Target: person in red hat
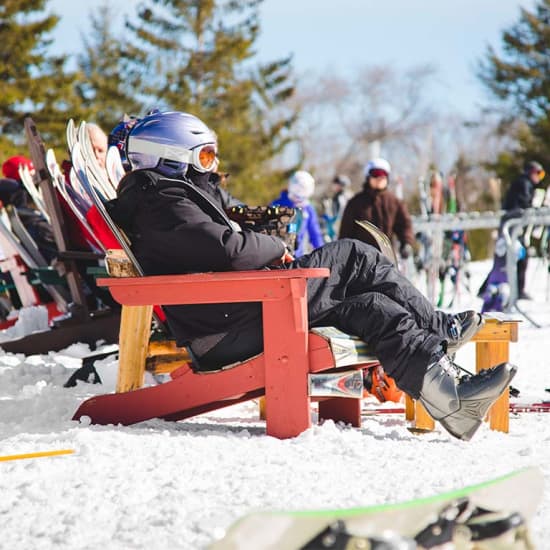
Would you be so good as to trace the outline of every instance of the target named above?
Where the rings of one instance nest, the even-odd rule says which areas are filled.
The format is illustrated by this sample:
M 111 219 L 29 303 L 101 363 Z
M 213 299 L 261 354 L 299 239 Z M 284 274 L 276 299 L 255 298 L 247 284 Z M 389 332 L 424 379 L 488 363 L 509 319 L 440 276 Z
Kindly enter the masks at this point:
M 21 155 L 17 155 L 9 158 L 3 163 L 2 168 L 2 172 L 5 177 L 13 180 L 20 181 L 19 172 L 19 166 L 27 166 L 32 173 L 34 172 L 34 168 L 33 164 L 31 160 Z
M 0 200 L 4 206 L 11 205 L 16 208 L 22 223 L 36 243 L 44 258 L 49 262 L 57 255 L 57 249 L 51 227 L 42 214 L 35 209 L 29 194 L 23 185 L 19 173 L 19 167 L 26 166 L 33 175 L 35 170 L 31 160 L 21 155 L 9 157 L 2 165 L 2 172 L 6 179 L 0 179 Z

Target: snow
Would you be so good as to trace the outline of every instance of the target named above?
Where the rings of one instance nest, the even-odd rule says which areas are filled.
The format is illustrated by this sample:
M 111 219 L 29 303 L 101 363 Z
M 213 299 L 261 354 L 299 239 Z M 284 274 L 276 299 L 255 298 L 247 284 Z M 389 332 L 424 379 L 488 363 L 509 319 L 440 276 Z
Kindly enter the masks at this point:
M 63 388 L 64 383 L 89 351 L 86 345 L 76 344 L 61 352 L 37 356 L 0 354 L 0 456 L 64 449 L 75 450 L 72 455 L 0 462 L 0 515 L 2 528 L 0 548 L 66 549 L 205 549 L 244 513 L 262 509 L 345 508 L 398 501 L 429 495 L 489 479 L 525 466 L 539 466 L 550 487 L 550 414 L 525 413 L 511 418 L 509 434 L 494 432 L 484 425 L 470 443 L 453 439 L 440 428 L 431 434 L 413 435 L 400 415 L 365 416 L 361 430 L 328 422 L 290 440 L 281 441 L 265 436 L 263 423 L 257 419 L 257 403 L 249 402 L 177 423 L 156 420 L 129 427 L 79 425 L 70 418 L 83 399 L 113 390 L 117 364 L 110 358 L 95 362 L 105 385 L 80 383 L 74 388 Z M 513 385 L 521 390 L 521 399 L 546 397 L 543 389 L 550 386 L 547 354 L 550 350 L 550 304 L 547 300 L 547 265 L 531 259 L 528 275 L 528 290 L 537 300 L 521 304 L 544 328 L 536 329 L 526 321 L 521 324 L 519 344 L 511 344 L 511 361 L 520 367 Z M 532 522 L 533 538 L 538 549 L 550 548 L 550 493 L 548 489 Z M 473 370 L 474 345 L 468 344 L 458 353 L 457 362 Z M 472 264 L 473 289 L 490 269 L 488 261 Z M 464 292 L 459 308 L 480 307 L 480 300 Z

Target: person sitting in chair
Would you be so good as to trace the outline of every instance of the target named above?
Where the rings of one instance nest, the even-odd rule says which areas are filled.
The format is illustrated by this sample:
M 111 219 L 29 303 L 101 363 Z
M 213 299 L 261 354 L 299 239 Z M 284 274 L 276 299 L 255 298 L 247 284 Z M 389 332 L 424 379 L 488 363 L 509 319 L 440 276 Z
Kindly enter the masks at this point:
M 310 279 L 307 283 L 309 328 L 331 325 L 368 343 L 386 371 L 403 391 L 421 401 L 431 416 L 455 437 L 468 441 L 479 427 L 489 407 L 507 388 L 517 369 L 506 362 L 475 376 L 458 378 L 456 368 L 446 353 L 450 346 L 457 347 L 473 336 L 481 326 L 481 315 L 472 311 L 451 315 L 435 310 L 426 298 L 374 247 L 352 238 L 329 243 L 294 261 L 278 237 L 254 232 L 248 228 L 237 230 L 210 189 L 210 176 L 217 164 L 217 142 L 214 132 L 192 114 L 171 111 L 151 114 L 136 124 L 127 137 L 126 152 L 132 170 L 121 181 L 111 212 L 114 219 L 130 236 L 133 250 L 146 275 L 162 275 L 194 272 L 325 267 L 331 269 L 329 278 Z M 178 345 L 188 347 L 197 360 L 199 369 L 211 370 L 246 359 L 263 352 L 261 305 L 256 303 L 228 303 L 167 306 L 165 311 Z

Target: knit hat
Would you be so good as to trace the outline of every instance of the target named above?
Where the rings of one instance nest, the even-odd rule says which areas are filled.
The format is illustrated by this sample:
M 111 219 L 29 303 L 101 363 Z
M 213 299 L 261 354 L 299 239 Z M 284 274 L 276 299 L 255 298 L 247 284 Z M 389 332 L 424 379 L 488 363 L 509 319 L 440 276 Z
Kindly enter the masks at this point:
M 20 181 L 19 172 L 19 166 L 22 165 L 27 166 L 31 171 L 35 169 L 31 160 L 23 156 L 12 156 L 4 162 L 2 166 L 2 171 L 5 177 Z

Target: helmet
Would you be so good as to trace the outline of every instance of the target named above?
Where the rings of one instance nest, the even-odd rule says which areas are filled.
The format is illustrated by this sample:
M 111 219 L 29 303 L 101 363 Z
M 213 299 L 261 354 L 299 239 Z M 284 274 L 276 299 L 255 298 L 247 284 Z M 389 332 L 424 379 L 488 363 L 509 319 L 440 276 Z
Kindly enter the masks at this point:
M 213 171 L 217 165 L 217 142 L 215 134 L 199 119 L 191 114 L 175 111 L 154 112 L 140 120 L 130 131 L 126 141 L 126 153 L 132 169 L 154 168 L 166 176 L 178 176 L 185 175 L 188 165 L 192 165 L 198 172 L 204 173 Z
M 545 172 L 543 167 L 539 162 L 535 161 L 527 161 L 524 165 L 524 173 L 528 175 L 529 175 L 534 172 L 538 173 L 541 177 L 541 181 L 545 176 Z
M 535 161 L 527 161 L 524 166 L 524 171 L 527 173 L 534 171 L 542 171 L 543 167 L 539 162 Z
M 2 171 L 5 177 L 16 180 L 20 181 L 19 170 L 19 165 L 27 166 L 31 172 L 35 169 L 31 160 L 23 156 L 14 156 L 9 158 L 3 163 L 2 167 Z
M 344 187 L 348 187 L 351 186 L 351 182 L 348 176 L 341 174 L 337 174 L 339 175 L 336 175 L 332 181 L 332 182 L 340 185 Z
M 297 171 L 290 177 L 288 185 L 288 195 L 291 200 L 299 206 L 307 203 L 309 198 L 313 195 L 315 185 L 315 181 L 312 175 L 309 172 L 302 170 Z
M 389 176 L 391 172 L 391 166 L 389 162 L 385 159 L 378 157 L 380 158 L 375 158 L 371 160 L 366 164 L 365 169 L 365 176 L 368 177 L 372 170 L 380 170 L 385 172 L 386 176 Z

